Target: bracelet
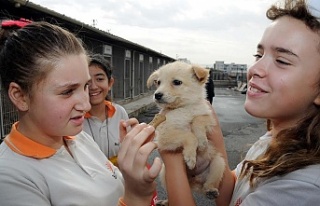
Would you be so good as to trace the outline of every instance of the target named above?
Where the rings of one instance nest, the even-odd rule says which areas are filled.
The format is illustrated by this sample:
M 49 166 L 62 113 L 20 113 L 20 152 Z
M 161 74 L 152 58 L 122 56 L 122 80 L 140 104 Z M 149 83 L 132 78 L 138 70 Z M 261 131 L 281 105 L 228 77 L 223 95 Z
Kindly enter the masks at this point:
M 118 206 L 128 206 L 124 203 L 123 198 L 123 197 L 120 197 L 118 201 Z

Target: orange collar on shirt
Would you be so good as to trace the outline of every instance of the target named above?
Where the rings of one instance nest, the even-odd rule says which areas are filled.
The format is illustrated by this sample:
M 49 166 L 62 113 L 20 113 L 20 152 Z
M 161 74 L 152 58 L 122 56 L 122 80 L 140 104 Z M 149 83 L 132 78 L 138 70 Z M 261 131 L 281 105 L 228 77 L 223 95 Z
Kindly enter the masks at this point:
M 116 110 L 114 106 L 113 107 L 112 102 L 105 100 L 104 103 L 107 108 L 107 114 L 108 118 L 111 118 L 114 114 Z M 93 116 L 89 113 L 91 112 L 87 112 L 85 115 L 85 118 L 89 118 Z
M 15 122 L 12 126 L 11 132 L 10 133 L 4 140 L 10 149 L 17 153 L 28 157 L 32 157 L 38 159 L 48 158 L 56 153 L 56 150 L 36 142 L 28 138 L 18 131 L 17 128 L 19 122 Z M 74 139 L 74 137 L 66 136 L 63 138 L 67 140 L 70 139 Z

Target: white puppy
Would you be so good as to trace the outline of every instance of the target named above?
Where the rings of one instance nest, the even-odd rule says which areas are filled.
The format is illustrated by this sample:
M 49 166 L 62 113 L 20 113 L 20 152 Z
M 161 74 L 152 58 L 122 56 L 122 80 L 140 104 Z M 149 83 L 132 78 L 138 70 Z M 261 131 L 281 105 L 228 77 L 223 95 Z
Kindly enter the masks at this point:
M 209 71 L 204 68 L 178 61 L 162 66 L 151 74 L 147 81 L 147 86 L 150 87 L 154 84 L 157 88 L 153 98 L 156 103 L 161 109 L 161 114 L 165 114 L 165 121 L 160 124 L 156 129 L 156 139 L 159 150 L 166 150 L 175 151 L 181 148 L 188 170 L 189 181 L 192 189 L 204 193 L 208 198 L 213 199 L 217 197 L 219 193 L 217 189 L 224 173 L 225 165 L 224 160 L 211 143 L 207 139 L 207 133 L 212 132 L 212 128 L 215 123 L 210 106 L 205 98 L 206 92 L 204 87 L 209 75 Z M 164 185 L 164 168 L 160 175 Z M 197 164 L 197 160 L 201 160 L 202 164 Z

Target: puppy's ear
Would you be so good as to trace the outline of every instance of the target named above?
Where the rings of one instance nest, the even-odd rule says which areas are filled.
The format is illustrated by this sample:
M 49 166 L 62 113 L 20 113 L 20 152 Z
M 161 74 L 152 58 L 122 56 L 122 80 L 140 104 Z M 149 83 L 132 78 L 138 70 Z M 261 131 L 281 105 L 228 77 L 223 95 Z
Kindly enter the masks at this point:
M 203 84 L 206 83 L 209 76 L 209 70 L 199 66 L 193 65 L 192 68 L 194 72 L 196 77 L 197 77 L 198 81 Z
M 147 80 L 147 87 L 150 88 L 154 83 L 154 82 L 158 77 L 158 71 L 157 70 L 155 71 L 151 74 Z

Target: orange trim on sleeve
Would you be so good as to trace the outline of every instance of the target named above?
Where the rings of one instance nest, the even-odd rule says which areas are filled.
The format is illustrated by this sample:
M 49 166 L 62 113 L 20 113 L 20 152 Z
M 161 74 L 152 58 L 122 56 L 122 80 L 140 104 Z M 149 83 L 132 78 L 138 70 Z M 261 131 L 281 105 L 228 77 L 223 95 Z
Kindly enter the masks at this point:
M 54 149 L 41 144 L 34 141 L 25 136 L 17 130 L 17 127 L 19 122 L 15 122 L 12 126 L 11 132 L 9 134 L 4 140 L 10 149 L 17 153 L 28 157 L 32 157 L 38 159 L 48 158 L 56 153 L 56 150 Z M 74 137 L 63 137 L 68 140 L 70 139 L 74 139 Z

